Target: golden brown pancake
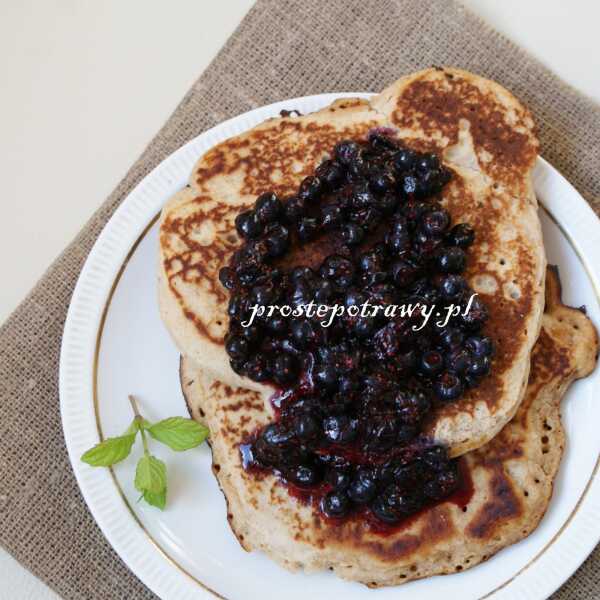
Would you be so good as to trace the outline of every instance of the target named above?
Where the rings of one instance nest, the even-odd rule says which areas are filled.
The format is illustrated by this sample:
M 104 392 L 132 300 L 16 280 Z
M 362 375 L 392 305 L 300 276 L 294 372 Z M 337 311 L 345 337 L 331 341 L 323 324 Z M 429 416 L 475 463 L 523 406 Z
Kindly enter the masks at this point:
M 238 444 L 240 439 L 265 422 L 265 402 L 259 393 L 245 389 L 234 389 L 218 381 L 186 359 L 181 363 L 181 383 L 191 415 L 210 427 L 214 473 L 227 500 L 229 524 L 240 543 L 247 551 L 261 550 L 287 569 L 312 571 L 330 569 L 343 578 L 361 582 L 371 587 L 395 585 L 431 575 L 452 573 L 468 569 L 487 559 L 503 548 L 524 538 L 534 530 L 547 509 L 565 442 L 560 416 L 560 401 L 572 381 L 590 373 L 596 364 L 598 341 L 596 330 L 582 311 L 562 305 L 560 298 L 560 287 L 556 271 L 549 271 L 546 283 L 546 303 L 541 333 L 532 354 L 531 371 L 524 399 L 512 421 L 488 444 L 461 457 L 463 480 L 462 488 L 448 500 L 421 511 L 394 528 L 375 526 L 370 520 L 352 519 L 336 523 L 325 519 L 316 507 L 290 495 L 282 483 L 273 475 L 258 476 L 243 469 Z
M 169 201 L 162 212 L 160 232 L 159 293 L 162 317 L 180 350 L 208 374 L 232 387 L 242 387 L 259 392 L 264 400 L 274 392 L 273 387 L 239 376 L 231 370 L 223 341 L 229 323 L 226 311 L 230 294 L 218 282 L 218 273 L 241 243 L 234 226 L 235 216 L 252 204 L 259 193 L 272 190 L 283 197 L 294 192 L 302 179 L 313 171 L 337 141 L 347 138 L 363 139 L 374 126 L 391 126 L 406 143 L 417 149 L 435 149 L 454 176 L 438 198 L 449 211 L 454 222 L 468 222 L 476 229 L 476 241 L 469 251 L 466 279 L 489 307 L 491 315 L 485 330 L 497 346 L 491 374 L 476 388 L 468 390 L 460 400 L 431 413 L 425 432 L 456 456 L 485 444 L 514 416 L 526 387 L 531 351 L 539 332 L 543 305 L 545 257 L 531 176 L 538 146 L 530 113 L 508 91 L 492 81 L 455 69 L 429 69 L 399 80 L 370 101 L 345 99 L 310 115 L 273 118 L 249 131 L 219 144 L 202 156 L 191 174 L 189 186 Z

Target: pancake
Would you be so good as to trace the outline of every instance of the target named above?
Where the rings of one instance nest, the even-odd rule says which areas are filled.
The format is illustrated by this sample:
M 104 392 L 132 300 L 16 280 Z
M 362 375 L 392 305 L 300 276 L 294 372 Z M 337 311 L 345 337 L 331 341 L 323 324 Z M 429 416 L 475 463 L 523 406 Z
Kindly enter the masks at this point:
M 270 410 L 259 393 L 245 389 L 234 389 L 216 380 L 186 358 L 181 362 L 181 383 L 191 416 L 210 427 L 214 473 L 227 500 L 229 524 L 243 548 L 249 551 L 261 550 L 286 569 L 312 571 L 330 569 L 342 578 L 361 582 L 371 587 L 394 585 L 437 574 L 448 574 L 468 569 L 530 534 L 536 527 L 547 509 L 565 443 L 565 437 L 560 418 L 560 400 L 573 380 L 588 375 L 596 364 L 598 341 L 595 328 L 582 311 L 561 304 L 557 273 L 549 270 L 542 330 L 532 354 L 531 371 L 524 399 L 512 421 L 487 445 L 460 458 L 464 484 L 459 492 L 445 501 L 421 511 L 394 528 L 377 531 L 369 520 L 326 521 L 316 507 L 290 495 L 274 475 L 258 477 L 243 470 L 238 443 L 242 437 L 267 422 Z
M 337 141 L 347 138 L 362 139 L 374 127 L 391 127 L 411 148 L 435 150 L 454 175 L 439 197 L 456 223 L 466 221 L 476 229 L 476 241 L 469 251 L 466 278 L 490 309 L 490 318 L 483 332 L 494 340 L 496 351 L 491 374 L 459 400 L 431 413 L 424 432 L 456 456 L 485 444 L 512 418 L 523 396 L 528 376 L 530 352 L 539 333 L 543 304 L 545 261 L 540 225 L 531 180 L 538 144 L 530 114 L 511 94 L 495 83 L 457 69 L 429 69 L 400 80 L 370 101 L 354 99 L 337 101 L 323 110 L 304 116 L 291 115 L 272 119 L 211 149 L 200 159 L 192 173 L 189 186 L 172 198 L 162 212 L 160 229 L 159 292 L 161 315 L 180 351 L 210 375 L 232 387 L 242 387 L 259 392 L 266 399 L 274 388 L 237 375 L 230 367 L 223 340 L 228 328 L 227 306 L 229 295 L 219 282 L 218 273 L 241 243 L 234 226 L 235 216 L 251 205 L 259 193 L 273 191 L 282 197 L 294 193 L 301 180 L 312 172 Z

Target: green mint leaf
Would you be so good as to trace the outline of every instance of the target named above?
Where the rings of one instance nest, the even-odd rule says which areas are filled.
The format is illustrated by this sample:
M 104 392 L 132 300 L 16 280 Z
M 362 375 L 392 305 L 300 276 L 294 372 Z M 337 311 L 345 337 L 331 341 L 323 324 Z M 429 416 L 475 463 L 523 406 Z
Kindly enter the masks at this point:
M 106 467 L 111 466 L 125 459 L 130 453 L 137 434 L 131 433 L 119 437 L 109 438 L 98 444 L 83 454 L 81 458 L 82 461 L 94 467 L 102 466 Z
M 149 427 L 148 431 L 153 438 L 165 444 L 175 451 L 184 451 L 195 447 L 205 441 L 209 434 L 209 430 L 204 426 L 189 418 L 177 417 L 172 417 L 161 421 Z
M 165 510 L 166 502 L 167 491 L 165 488 L 163 491 L 157 494 L 148 491 L 144 491 L 142 496 L 145 501 L 149 504 L 158 508 L 161 510 Z
M 140 458 L 137 466 L 134 483 L 135 487 L 138 491 L 143 493 L 148 492 L 152 494 L 157 494 L 166 493 L 167 485 L 166 465 L 163 461 L 149 454 L 146 454 Z

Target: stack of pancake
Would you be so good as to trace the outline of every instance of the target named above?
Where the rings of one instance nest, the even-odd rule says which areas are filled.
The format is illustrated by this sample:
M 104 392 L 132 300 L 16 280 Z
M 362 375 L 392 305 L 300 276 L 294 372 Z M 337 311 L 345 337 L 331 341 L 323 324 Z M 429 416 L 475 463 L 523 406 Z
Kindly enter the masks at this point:
M 539 151 L 531 114 L 515 97 L 496 83 L 457 69 L 433 68 L 405 77 L 369 100 L 345 99 L 309 115 L 288 114 L 268 121 L 209 150 L 196 164 L 187 187 L 169 201 L 161 214 L 159 288 L 161 315 L 182 355 L 180 381 L 191 415 L 210 428 L 214 471 L 228 504 L 227 518 L 236 537 L 246 550 L 261 550 L 288 569 L 326 570 L 373 587 L 400 584 L 420 577 L 466 570 L 529 534 L 537 526 L 549 503 L 565 441 L 560 419 L 560 401 L 570 383 L 594 369 L 598 343 L 595 329 L 583 312 L 562 305 L 557 270 L 547 268 L 536 199 L 530 177 Z M 217 277 L 241 243 L 233 220 L 263 192 L 272 191 L 282 198 L 291 195 L 340 139 L 364 139 L 373 128 L 386 128 L 412 149 L 437 153 L 454 175 L 439 199 L 454 221 L 471 223 L 477 233 L 465 275 L 472 289 L 483 298 L 491 313 L 485 329 L 496 345 L 491 374 L 456 402 L 437 407 L 426 423 L 425 435 L 460 459 L 472 487 L 467 498 L 435 504 L 384 536 L 364 520 L 356 519 L 330 526 L 311 506 L 294 498 L 274 475 L 257 476 L 244 470 L 239 449 L 240 441 L 274 419 L 273 388 L 234 373 L 223 345 L 228 328 L 228 293 Z

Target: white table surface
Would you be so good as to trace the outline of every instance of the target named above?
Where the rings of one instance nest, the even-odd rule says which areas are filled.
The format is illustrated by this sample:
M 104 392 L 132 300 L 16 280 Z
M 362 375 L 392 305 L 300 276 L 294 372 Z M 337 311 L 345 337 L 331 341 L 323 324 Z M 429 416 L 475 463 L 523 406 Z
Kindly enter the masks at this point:
M 0 75 L 2 83 L 0 97 L 0 169 L 3 184 L 0 247 L 0 322 L 4 320 L 121 178 L 252 5 L 252 0 L 230 0 L 210 3 L 196 0 L 173 0 L 169 2 L 95 0 L 0 0 Z M 572 85 L 600 102 L 600 37 L 597 30 L 600 19 L 600 3 L 589 0 L 467 0 L 463 2 L 504 34 L 528 50 Z M 0 549 L 0 600 L 49 599 L 58 597 Z

